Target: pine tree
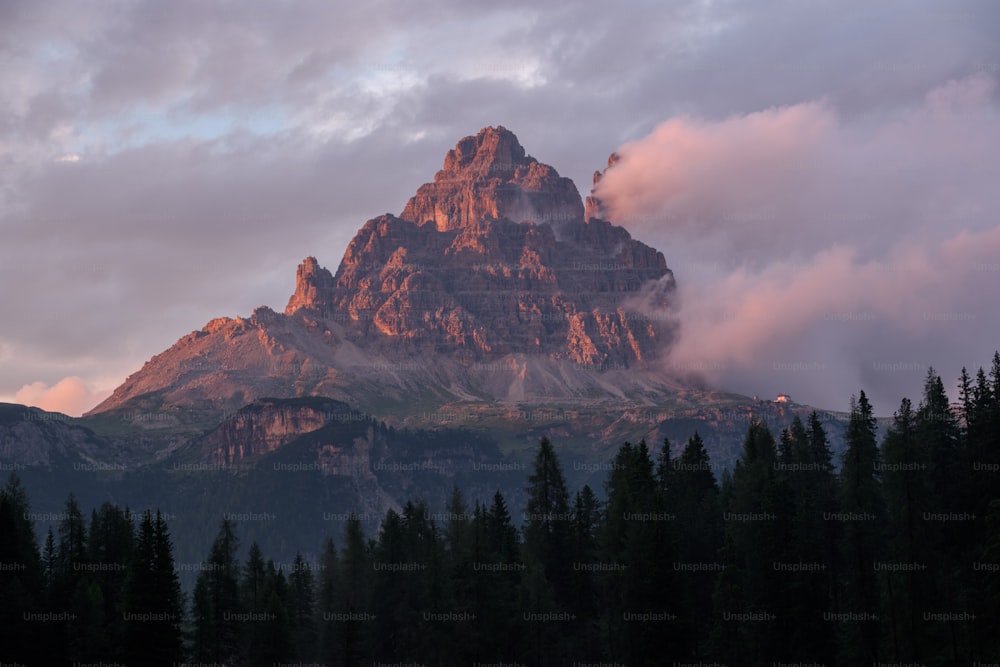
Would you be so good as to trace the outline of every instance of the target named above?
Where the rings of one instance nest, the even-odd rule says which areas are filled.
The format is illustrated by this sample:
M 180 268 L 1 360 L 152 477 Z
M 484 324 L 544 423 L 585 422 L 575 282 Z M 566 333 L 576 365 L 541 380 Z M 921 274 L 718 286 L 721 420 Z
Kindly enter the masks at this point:
M 374 553 L 374 578 L 372 592 L 372 611 L 374 615 L 373 636 L 379 638 L 374 644 L 374 659 L 378 662 L 399 662 L 406 653 L 404 633 L 408 624 L 414 622 L 409 616 L 412 572 L 401 570 L 411 566 L 405 551 L 403 519 L 394 509 L 390 508 L 383 519 Z
M 886 547 L 893 562 L 922 563 L 929 535 L 923 518 L 929 493 L 927 452 L 918 437 L 916 419 L 910 399 L 904 398 L 883 441 L 882 450 L 885 471 L 882 477 L 886 501 L 887 523 L 888 530 Z M 929 599 L 925 573 L 912 568 L 906 572 L 884 573 L 894 661 L 917 661 L 926 655 L 922 614 Z
M 474 504 L 470 526 L 468 554 L 468 567 L 471 572 L 471 587 L 467 594 L 467 607 L 475 619 L 460 657 L 461 662 L 478 662 L 493 658 L 498 642 L 491 627 L 497 608 L 493 601 L 497 593 L 494 584 L 492 566 L 500 559 L 488 548 L 486 510 L 478 500 Z
M 268 561 L 265 567 L 264 584 L 262 588 L 262 603 L 260 612 L 250 612 L 248 623 L 259 636 L 248 655 L 250 667 L 270 667 L 288 662 L 291 649 L 291 637 L 290 624 L 287 610 L 288 596 L 287 584 L 283 572 L 277 569 L 272 559 Z
M 962 490 L 968 478 L 961 468 L 959 453 L 959 428 L 957 419 L 953 413 L 940 376 L 931 367 L 925 382 L 923 399 L 916 413 L 916 424 L 917 436 L 926 450 L 931 467 L 930 474 L 931 492 L 938 512 L 956 511 L 961 505 Z
M 733 650 L 754 662 L 790 659 L 788 648 L 789 636 L 780 628 L 789 623 L 787 604 L 789 582 L 786 574 L 776 570 L 776 563 L 786 562 L 788 540 L 787 527 L 789 503 L 775 467 L 779 460 L 775 440 L 767 426 L 756 419 L 752 419 L 745 437 L 741 456 L 733 471 L 730 507 L 724 516 L 728 555 L 726 586 L 730 587 L 725 604 L 734 605 L 720 608 L 725 624 L 735 622 L 726 618 L 742 619 L 741 614 L 756 614 L 763 619 L 749 622 L 735 621 L 738 627 L 725 632 L 739 643 Z
M 315 583 L 313 569 L 305 560 L 301 554 L 297 552 L 289 579 L 289 618 L 291 627 L 292 651 L 292 661 L 307 662 L 315 659 L 317 648 L 317 632 L 315 620 Z
M 966 563 L 972 562 L 974 547 L 974 523 L 970 520 L 937 520 L 932 517 L 952 515 L 960 516 L 972 509 L 967 489 L 972 480 L 961 443 L 959 423 L 952 410 L 940 376 L 931 368 L 927 373 L 922 401 L 916 413 L 915 430 L 929 464 L 928 478 L 929 488 L 926 517 L 925 548 L 930 547 L 927 554 L 927 581 L 936 589 L 931 594 L 938 608 L 963 609 L 967 607 L 971 581 Z M 968 643 L 967 624 L 948 623 L 945 629 L 938 623 L 928 623 L 924 628 L 932 644 L 949 647 L 949 651 L 927 656 L 938 659 L 949 659 L 957 663 L 963 659 L 963 649 Z
M 258 543 L 254 541 L 248 548 L 247 559 L 242 568 L 242 576 L 240 582 L 240 593 L 242 609 L 253 612 L 263 612 L 267 601 L 264 590 L 266 573 L 264 559 Z
M 459 488 L 454 486 L 446 507 L 442 548 L 442 565 L 450 608 L 458 614 L 471 615 L 475 610 L 475 595 L 478 572 L 474 569 L 472 540 L 473 536 L 472 516 Z M 454 624 L 448 627 L 449 633 L 438 646 L 443 651 L 437 661 L 440 665 L 446 661 L 453 663 L 474 661 L 475 657 L 468 646 L 470 637 L 474 636 L 482 621 L 476 618 L 461 624 Z
M 241 610 L 246 613 L 252 614 L 251 618 L 263 616 L 266 612 L 266 607 L 268 600 L 268 593 L 266 589 L 266 565 L 260 548 L 256 541 L 249 546 L 246 561 L 243 566 L 239 582 L 240 604 Z M 253 622 L 247 622 L 240 625 L 242 633 L 241 642 L 249 656 L 261 655 L 263 650 L 263 644 L 266 638 L 259 630 L 259 623 Z
M 173 544 L 165 517 L 157 510 L 154 522 L 154 558 L 153 577 L 164 622 L 157 625 L 157 635 L 155 643 L 158 655 L 169 658 L 172 665 L 182 661 L 183 655 L 182 632 L 181 625 L 184 609 L 184 599 L 173 556 Z
M 212 661 L 215 654 L 215 636 L 214 617 L 209 589 L 210 584 L 207 572 L 203 570 L 198 574 L 192 597 L 191 620 L 191 651 L 193 659 L 198 662 L 205 663 Z
M 7 483 L 0 491 L 0 561 L 3 565 L 0 574 L 0 630 L 3 635 L 3 655 L 11 661 L 26 664 L 39 657 L 38 650 L 44 631 L 38 623 L 25 619 L 24 613 L 40 611 L 45 598 L 43 587 L 44 571 L 35 536 L 34 523 L 31 517 L 29 500 L 18 475 L 11 473 Z
M 156 611 L 157 602 L 150 578 L 154 568 L 155 556 L 155 545 L 154 530 L 151 514 L 149 510 L 143 513 L 135 536 L 133 553 L 125 586 L 124 596 L 123 625 L 124 660 L 131 662 L 141 662 L 147 651 L 146 643 L 149 638 L 146 631 L 149 626 L 143 622 L 143 615 Z
M 446 507 L 446 518 L 444 533 L 444 548 L 453 567 L 462 557 L 462 553 L 468 546 L 471 521 L 467 505 L 459 488 L 454 485 Z
M 58 525 L 56 597 L 63 600 L 71 598 L 78 582 L 87 574 L 88 553 L 86 539 L 86 527 L 82 513 L 74 495 L 70 494 L 65 504 L 62 518 Z
M 43 571 L 46 593 L 47 598 L 50 590 L 52 588 L 57 566 L 58 566 L 54 534 L 51 525 L 47 532 L 44 548 L 42 554 L 42 561 Z
M 336 549 L 332 539 L 327 538 L 320 555 L 316 605 L 317 609 L 316 620 L 318 631 L 318 661 L 328 665 L 336 664 L 340 649 L 340 639 L 335 621 L 341 585 L 339 578 L 340 567 Z
M 421 500 L 413 504 L 409 502 L 404 511 L 404 534 L 406 547 L 420 566 L 413 581 L 413 588 L 416 596 L 412 604 L 417 621 L 409 631 L 408 642 L 415 657 L 422 662 L 439 664 L 446 659 L 453 661 L 451 648 L 448 643 L 455 633 L 456 627 L 464 629 L 469 625 L 467 621 L 445 621 L 431 620 L 423 614 L 455 613 L 455 602 L 450 589 L 450 582 L 447 576 L 443 539 L 436 523 L 430 516 L 426 503 Z
M 657 459 L 656 479 L 658 484 L 658 491 L 661 498 L 668 499 L 674 497 L 673 483 L 676 476 L 677 468 L 671 457 L 671 444 L 668 438 L 665 437 Z
M 66 657 L 82 662 L 100 658 L 107 650 L 105 633 L 104 602 L 100 589 L 95 580 L 89 559 L 86 522 L 75 496 L 71 493 L 65 504 L 63 515 L 58 525 L 57 568 L 53 599 L 63 606 L 67 604 L 71 620 L 62 625 L 63 645 Z
M 257 630 L 263 636 L 259 652 L 251 656 L 250 664 L 259 667 L 270 667 L 274 665 L 287 663 L 291 650 L 291 633 L 286 602 L 279 593 L 280 587 L 269 587 L 267 600 L 264 613 L 264 620 L 255 623 Z
M 602 527 L 602 506 L 592 489 L 586 485 L 575 495 L 573 509 L 571 561 L 573 565 L 571 590 L 574 594 L 569 606 L 577 615 L 570 638 L 578 662 L 594 661 L 602 656 L 603 648 L 600 639 L 600 587 L 597 579 L 604 573 L 595 573 L 593 568 L 600 564 L 600 542 Z
M 155 519 L 148 509 L 140 521 L 128 575 L 125 582 L 123 599 L 124 641 L 125 660 L 130 664 L 173 665 L 183 660 L 182 631 L 183 603 L 179 579 L 174 568 L 173 547 L 165 519 L 158 510 Z
M 517 532 L 503 495 L 497 489 L 490 508 L 481 514 L 483 546 L 480 559 L 473 565 L 480 597 L 477 624 L 482 632 L 484 653 L 498 656 L 503 660 L 514 660 L 519 642 L 517 615 L 517 602 L 525 566 L 521 561 Z
M 857 614 L 861 621 L 850 620 L 843 625 L 843 647 L 845 661 L 859 664 L 877 662 L 879 658 L 880 628 L 878 620 L 880 598 L 874 565 L 881 557 L 881 528 L 884 515 L 880 483 L 880 457 L 876 442 L 876 421 L 865 393 L 861 391 L 857 400 L 852 397 L 850 418 L 845 436 L 846 444 L 841 472 L 841 510 L 848 518 L 844 525 L 842 542 L 844 574 L 844 582 L 842 599 L 844 612 Z
M 557 637 L 553 627 L 558 621 L 549 620 L 561 613 L 557 605 L 551 583 L 545 575 L 543 567 L 536 561 L 528 561 L 520 589 L 519 607 L 523 610 L 520 624 L 522 631 L 521 652 L 522 660 L 528 664 L 546 666 L 559 664 L 558 645 Z
M 220 663 L 235 662 L 241 659 L 243 637 L 240 622 L 242 613 L 239 591 L 239 565 L 236 559 L 238 542 L 232 521 L 224 519 L 210 550 L 208 559 L 196 582 L 194 612 L 194 622 L 196 630 L 195 647 L 196 660 Z
M 559 461 L 551 442 L 546 438 L 542 438 L 534 463 L 533 471 L 528 480 L 526 514 L 524 530 L 524 544 L 526 558 L 540 565 L 545 576 L 552 586 L 556 603 L 561 607 L 567 605 L 571 597 L 569 564 L 564 561 L 570 545 L 570 524 L 569 495 Z
M 799 568 L 784 574 L 787 593 L 784 603 L 787 615 L 795 620 L 788 638 L 788 653 L 791 658 L 812 655 L 818 662 L 831 663 L 835 661 L 835 646 L 829 624 L 824 615 L 830 611 L 830 592 L 836 581 L 833 576 L 835 544 L 834 536 L 828 532 L 829 521 L 824 518 L 832 511 L 831 502 L 836 486 L 826 434 L 814 411 L 810 416 L 808 428 L 796 415 L 787 433 L 786 453 L 781 457 L 779 480 L 784 481 L 783 492 L 787 498 L 790 511 L 783 559 Z
M 104 603 L 103 614 L 105 621 L 105 631 L 108 641 L 107 656 L 116 655 L 124 640 L 122 633 L 124 625 L 121 621 L 124 604 L 124 590 L 132 559 L 134 528 L 131 518 L 115 505 L 105 502 L 99 510 L 92 513 L 88 542 L 89 560 L 94 566 L 93 575 L 100 588 Z
M 344 546 L 340 560 L 340 572 L 338 578 L 342 584 L 341 593 L 336 601 L 337 609 L 334 620 L 339 640 L 339 662 L 333 664 L 356 665 L 369 661 L 365 657 L 370 655 L 369 640 L 372 620 L 369 593 L 372 582 L 373 562 L 357 515 L 352 514 L 345 525 Z
M 78 580 L 74 588 L 69 607 L 72 615 L 67 650 L 75 663 L 96 661 L 108 654 L 109 647 L 103 610 L 104 606 L 103 596 L 96 580 L 91 576 L 85 576 Z
M 608 654 L 611 659 L 637 665 L 657 664 L 664 659 L 675 659 L 681 651 L 676 629 L 669 617 L 678 611 L 674 605 L 677 597 L 669 570 L 673 554 L 669 526 L 674 517 L 665 510 L 664 501 L 646 443 L 642 441 L 636 447 L 627 442 L 618 451 L 607 480 L 608 506 L 604 549 L 611 564 L 623 569 L 609 573 L 605 583 L 608 587 Z M 648 614 L 657 619 L 653 621 L 640 620 Z
M 676 539 L 674 567 L 678 584 L 679 598 L 678 608 L 683 611 L 678 622 L 684 661 L 698 660 L 707 657 L 708 641 L 715 617 L 712 597 L 720 567 L 719 552 L 722 547 L 722 528 L 717 485 L 708 453 L 699 434 L 695 432 L 689 440 L 677 462 L 671 467 L 673 483 L 669 487 L 670 501 L 668 505 L 676 515 Z
M 515 563 L 518 556 L 518 537 L 506 501 L 498 489 L 494 495 L 492 505 L 485 515 L 485 523 L 487 547 L 492 559 L 500 563 Z
M 959 381 L 959 405 L 961 412 L 960 426 L 962 431 L 962 436 L 968 436 L 969 421 L 973 414 L 973 389 L 972 380 L 967 369 L 964 365 L 961 370 Z
M 995 352 L 989 380 L 982 368 L 978 370 L 975 383 L 971 391 L 971 409 L 965 409 L 966 430 L 963 467 L 968 478 L 965 509 L 976 517 L 972 525 L 973 563 L 1000 562 L 998 531 L 1000 527 L 1000 453 L 1000 396 L 996 391 L 1000 378 L 1000 354 Z M 972 626 L 970 657 L 972 661 L 987 662 L 1000 652 L 1000 580 L 997 573 L 981 568 L 973 571 L 968 583 L 968 605 L 976 616 Z

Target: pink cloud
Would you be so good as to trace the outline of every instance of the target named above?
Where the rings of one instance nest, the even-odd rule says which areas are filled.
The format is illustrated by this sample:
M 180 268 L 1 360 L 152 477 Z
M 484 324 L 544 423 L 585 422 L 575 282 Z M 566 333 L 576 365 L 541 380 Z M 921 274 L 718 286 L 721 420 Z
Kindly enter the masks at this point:
M 14 398 L 15 402 L 40 408 L 47 411 L 58 412 L 74 417 L 78 417 L 108 396 L 111 391 L 96 391 L 92 389 L 80 378 L 76 376 L 71 376 L 62 379 L 52 386 L 40 381 L 22 386 L 16 393 Z
M 930 91 L 921 106 L 893 116 L 843 119 L 824 102 L 813 102 L 711 122 L 687 117 L 668 120 L 643 139 L 620 147 L 621 161 L 602 178 L 597 191 L 617 221 L 663 250 L 677 277 L 680 332 L 667 364 L 680 374 L 694 373 L 725 388 L 747 393 L 796 392 L 800 399 L 824 406 L 841 406 L 860 388 L 881 393 L 883 413 L 891 413 L 901 396 L 919 393 L 923 371 L 932 365 L 949 380 L 962 365 L 976 366 L 1000 346 L 996 333 L 1000 312 L 994 296 L 1000 289 L 1000 216 L 995 150 L 1000 144 L 1000 115 L 993 99 L 994 81 L 979 74 Z M 886 369 L 916 369 L 909 376 Z

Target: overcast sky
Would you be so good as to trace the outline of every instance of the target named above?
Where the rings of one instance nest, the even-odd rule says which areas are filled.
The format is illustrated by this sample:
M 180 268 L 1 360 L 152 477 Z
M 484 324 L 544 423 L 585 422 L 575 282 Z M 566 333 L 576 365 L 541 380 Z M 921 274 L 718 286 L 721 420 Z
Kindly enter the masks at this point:
M 783 390 L 799 401 L 839 409 L 862 387 L 871 394 L 879 414 L 891 414 L 904 394 L 917 398 L 926 366 L 938 367 L 951 387 L 960 367 L 984 365 L 1000 342 L 1000 187 L 1000 39 L 1000 4 L 989 0 L 872 2 L 851 0 L 492 3 L 447 0 L 349 3 L 300 0 L 282 2 L 3 0 L 0 11 L 0 397 L 79 415 L 150 358 L 213 317 L 247 315 L 259 304 L 281 310 L 293 288 L 296 264 L 309 254 L 334 271 L 349 240 L 367 218 L 399 210 L 420 184 L 429 181 L 456 140 L 487 125 L 503 125 L 515 132 L 529 153 L 589 190 L 592 174 L 618 148 L 625 158 L 601 185 L 618 219 L 638 238 L 662 250 L 677 276 L 682 333 L 672 364 L 700 371 L 722 388 L 768 396 Z

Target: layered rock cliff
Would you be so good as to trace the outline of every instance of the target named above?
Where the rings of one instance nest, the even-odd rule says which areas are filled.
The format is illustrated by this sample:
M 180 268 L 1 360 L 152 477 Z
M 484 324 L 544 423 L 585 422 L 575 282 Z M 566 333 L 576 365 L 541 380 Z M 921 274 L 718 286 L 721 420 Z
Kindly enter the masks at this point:
M 577 189 L 570 179 L 559 176 L 555 169 L 528 156 L 514 134 L 502 126 L 485 128 L 476 135 L 463 138 L 446 156 L 443 167 L 435 176 L 434 182 L 422 185 L 408 203 L 399 217 L 420 226 L 431 225 L 438 231 L 450 231 L 488 219 L 507 219 L 515 222 L 528 221 L 555 224 L 582 219 L 584 212 Z
M 231 464 L 243 459 L 273 451 L 305 434 L 315 432 L 332 423 L 344 421 L 352 416 L 352 409 L 346 404 L 331 400 L 315 400 L 290 402 L 273 399 L 264 399 L 253 402 L 226 419 L 201 441 L 202 458 L 217 464 Z

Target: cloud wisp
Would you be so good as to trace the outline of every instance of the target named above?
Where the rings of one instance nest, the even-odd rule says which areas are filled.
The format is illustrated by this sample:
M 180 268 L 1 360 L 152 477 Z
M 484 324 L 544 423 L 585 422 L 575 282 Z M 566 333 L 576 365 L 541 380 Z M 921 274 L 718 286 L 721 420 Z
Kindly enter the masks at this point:
M 960 366 L 984 363 L 999 344 L 995 334 L 1000 315 L 995 296 L 1000 285 L 1000 208 L 995 151 L 1000 144 L 1000 124 L 993 78 L 981 73 L 930 90 L 921 104 L 902 112 L 843 120 L 830 105 L 817 101 L 741 115 L 713 122 L 687 117 L 669 119 L 644 138 L 620 147 L 621 160 L 601 181 L 597 190 L 617 221 L 663 250 L 678 274 L 680 335 L 669 360 L 674 371 L 689 371 L 729 389 L 765 395 L 795 389 L 801 401 L 842 408 L 860 387 L 878 398 L 882 412 L 890 413 L 904 393 L 912 394 L 930 366 L 952 381 Z

